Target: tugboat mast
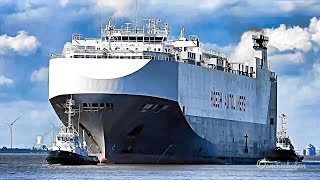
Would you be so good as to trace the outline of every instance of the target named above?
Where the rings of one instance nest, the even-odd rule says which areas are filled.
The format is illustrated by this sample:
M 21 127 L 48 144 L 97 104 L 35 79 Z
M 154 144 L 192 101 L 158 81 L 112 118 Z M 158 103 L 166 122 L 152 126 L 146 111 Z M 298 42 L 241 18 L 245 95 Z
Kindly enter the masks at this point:
M 74 104 L 75 106 L 75 103 L 73 99 L 72 100 L 72 96 L 71 94 L 71 98 L 67 100 L 67 108 L 68 108 L 65 112 L 67 115 L 68 113 L 68 122 L 67 126 L 68 128 L 73 127 L 72 120 L 72 116 L 74 116 L 75 112 L 74 108 L 73 110 L 72 107 Z
M 286 138 L 287 137 L 287 133 L 285 127 L 284 127 L 286 123 L 285 121 L 286 115 L 285 114 L 281 114 L 279 117 L 281 120 L 281 128 L 279 132 L 278 131 L 278 136 L 281 138 Z

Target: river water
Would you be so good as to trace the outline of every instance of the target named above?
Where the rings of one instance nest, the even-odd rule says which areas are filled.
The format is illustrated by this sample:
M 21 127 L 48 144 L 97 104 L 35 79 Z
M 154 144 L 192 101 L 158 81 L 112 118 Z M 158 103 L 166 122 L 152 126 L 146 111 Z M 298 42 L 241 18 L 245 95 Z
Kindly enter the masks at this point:
M 18 154 L 0 154 L 0 179 L 184 179 L 259 179 L 315 179 L 320 180 L 320 163 L 311 163 L 275 165 L 266 165 L 262 166 L 252 165 L 107 165 L 85 166 L 72 166 L 48 165 L 45 160 L 46 155 Z

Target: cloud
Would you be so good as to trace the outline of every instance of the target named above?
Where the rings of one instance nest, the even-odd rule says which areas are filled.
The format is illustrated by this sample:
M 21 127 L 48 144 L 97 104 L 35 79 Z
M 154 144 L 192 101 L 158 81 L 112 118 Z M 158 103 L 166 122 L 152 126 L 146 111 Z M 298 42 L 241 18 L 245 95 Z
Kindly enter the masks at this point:
M 320 18 L 318 21 L 318 18 L 314 17 L 310 20 L 309 30 L 312 35 L 312 40 L 317 43 L 320 44 Z
M 101 12 L 103 10 L 107 9 L 113 11 L 115 16 L 129 16 L 130 14 L 130 10 L 135 8 L 132 7 L 134 7 L 133 0 L 116 0 L 118 1 L 110 0 L 91 0 L 94 5 L 96 10 Z
M 304 71 L 302 75 L 298 76 L 281 76 L 278 79 L 278 113 L 286 113 L 288 116 L 288 133 L 297 149 L 301 149 L 305 147 L 308 143 L 316 143 L 320 133 L 315 127 L 319 127 L 319 122 L 317 116 L 320 112 L 319 105 L 320 93 L 319 95 L 320 87 L 320 82 L 319 78 L 320 74 L 320 63 L 315 63 L 309 71 Z M 304 132 L 302 133 L 295 133 L 297 132 Z
M 269 47 L 272 56 L 275 52 L 276 55 L 273 56 L 273 60 L 278 60 L 296 62 L 302 62 L 304 54 L 311 50 L 316 51 L 319 49 L 320 41 L 320 21 L 316 18 L 311 18 L 309 27 L 303 28 L 298 26 L 288 27 L 283 24 L 276 28 L 270 28 L 264 29 L 259 32 L 253 31 L 248 31 L 243 33 L 241 40 L 236 47 L 230 58 L 232 61 L 239 62 L 243 62 L 253 59 L 253 52 L 252 45 L 253 47 L 252 36 L 254 34 L 264 34 L 269 37 L 268 49 Z M 285 52 L 288 51 L 292 51 L 286 54 L 288 58 L 284 58 L 284 54 L 279 55 L 279 53 Z
M 31 54 L 35 52 L 39 45 L 40 44 L 35 36 L 29 36 L 27 32 L 23 31 L 19 31 L 17 35 L 18 36 L 12 37 L 5 34 L 0 36 L 0 54 L 4 54 L 7 53 L 7 50 L 11 50 L 20 54 L 25 55 Z
M 269 46 L 272 46 L 276 48 L 280 51 L 293 50 L 297 49 L 306 52 L 310 50 L 312 46 L 311 38 L 311 34 L 309 33 L 307 28 L 302 28 L 298 26 L 287 28 L 286 25 L 282 24 L 277 28 L 273 29 L 267 29 L 265 30 L 265 34 L 270 37 Z
M 295 3 L 291 1 L 277 1 L 276 3 L 278 6 L 280 10 L 287 12 L 293 11 L 296 7 Z
M 38 70 L 35 70 L 31 75 L 31 82 L 47 82 L 48 80 L 48 69 L 47 67 L 43 67 Z
M 272 67 L 276 67 L 276 69 L 280 68 L 283 66 L 281 65 L 292 63 L 290 64 L 304 63 L 305 61 L 305 55 L 301 52 L 293 52 L 293 53 L 275 54 L 269 56 L 268 58 L 271 63 Z
M 303 9 L 307 8 L 312 11 L 316 10 L 312 7 L 319 5 L 319 1 L 317 0 L 283 0 L 272 1 L 279 9 L 280 10 L 287 13 L 290 12 L 297 10 L 297 11 Z
M 59 4 L 63 7 L 65 7 L 69 2 L 69 0 L 59 0 Z
M 66 50 L 67 52 L 68 50 L 72 45 L 72 43 L 70 42 L 66 42 L 62 51 L 62 54 L 65 55 L 66 54 Z
M 14 83 L 14 81 L 12 79 L 8 78 L 3 75 L 0 75 L 0 86 L 5 85 L 9 85 Z

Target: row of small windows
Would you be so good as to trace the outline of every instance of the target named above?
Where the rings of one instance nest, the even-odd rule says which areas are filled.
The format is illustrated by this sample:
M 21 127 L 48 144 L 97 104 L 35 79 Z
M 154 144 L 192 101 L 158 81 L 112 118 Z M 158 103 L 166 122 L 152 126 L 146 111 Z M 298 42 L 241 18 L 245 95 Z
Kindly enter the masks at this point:
M 83 103 L 82 106 L 83 110 L 86 111 L 99 111 L 110 110 L 112 111 L 114 107 L 115 106 L 111 103 Z
M 100 47 L 97 47 L 97 48 L 94 46 L 76 46 L 76 50 L 85 50 L 89 51 L 100 50 Z M 153 51 L 158 52 L 162 52 L 162 49 L 160 48 L 153 48 Z M 165 47 L 164 51 L 165 53 L 169 53 L 170 51 L 170 49 L 166 49 Z M 115 47 L 114 50 L 120 50 L 120 47 Z M 149 51 L 152 49 L 149 47 L 145 50 Z M 135 48 L 135 51 L 139 51 L 139 48 Z M 128 48 L 126 48 L 126 50 L 131 51 L 133 51 Z
M 173 57 L 163 56 L 112 56 L 102 55 L 104 56 L 100 55 L 75 55 L 70 57 L 71 58 L 92 58 L 96 59 L 94 58 L 101 59 L 146 59 L 157 60 L 174 61 L 174 59 Z
M 116 37 L 113 37 L 109 40 L 112 42 L 162 42 L 167 40 L 167 38 L 165 37 L 150 37 L 134 36 L 120 36 Z M 104 40 L 108 41 L 109 39 L 108 37 L 105 37 L 101 39 Z
M 102 55 L 75 55 L 70 57 L 71 58 L 90 58 L 105 59 L 150 59 L 150 56 L 118 56 Z
M 59 136 L 57 138 L 58 141 L 62 141 L 71 142 L 74 140 L 73 137 L 69 137 Z
M 151 56 L 151 60 L 159 60 L 170 61 L 174 61 L 174 58 L 172 57 L 158 56 Z

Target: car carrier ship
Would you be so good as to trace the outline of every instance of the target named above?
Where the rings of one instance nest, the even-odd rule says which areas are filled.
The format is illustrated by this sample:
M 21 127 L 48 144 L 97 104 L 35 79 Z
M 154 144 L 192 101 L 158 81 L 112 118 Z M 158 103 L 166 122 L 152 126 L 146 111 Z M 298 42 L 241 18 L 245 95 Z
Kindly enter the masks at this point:
M 230 62 L 224 54 L 205 49 L 202 45 L 198 36 L 192 34 L 186 39 L 183 27 L 180 31 L 180 36 L 176 39 L 171 39 L 169 25 L 157 19 L 144 19 L 146 25 L 141 28 L 127 23 L 120 28 L 115 28 L 111 17 L 106 26 L 101 26 L 101 38 L 82 38 L 80 34 L 72 34 L 72 43 L 64 49 L 63 54 L 51 54 L 49 62 L 49 100 L 56 113 L 64 124 L 67 124 L 68 117 L 63 113 L 66 108 L 64 103 L 72 96 L 75 103 L 74 107 L 79 108 L 82 112 L 74 115 L 74 125 L 86 132 L 86 138 L 90 151 L 98 154 L 100 159 L 110 163 L 171 163 L 194 164 L 216 163 L 221 164 L 242 164 L 255 163 L 272 152 L 276 146 L 277 102 L 277 79 L 275 73 L 271 71 L 267 57 L 267 49 L 268 37 L 258 33 L 252 37 L 254 44 L 253 48 L 254 56 L 245 63 Z

